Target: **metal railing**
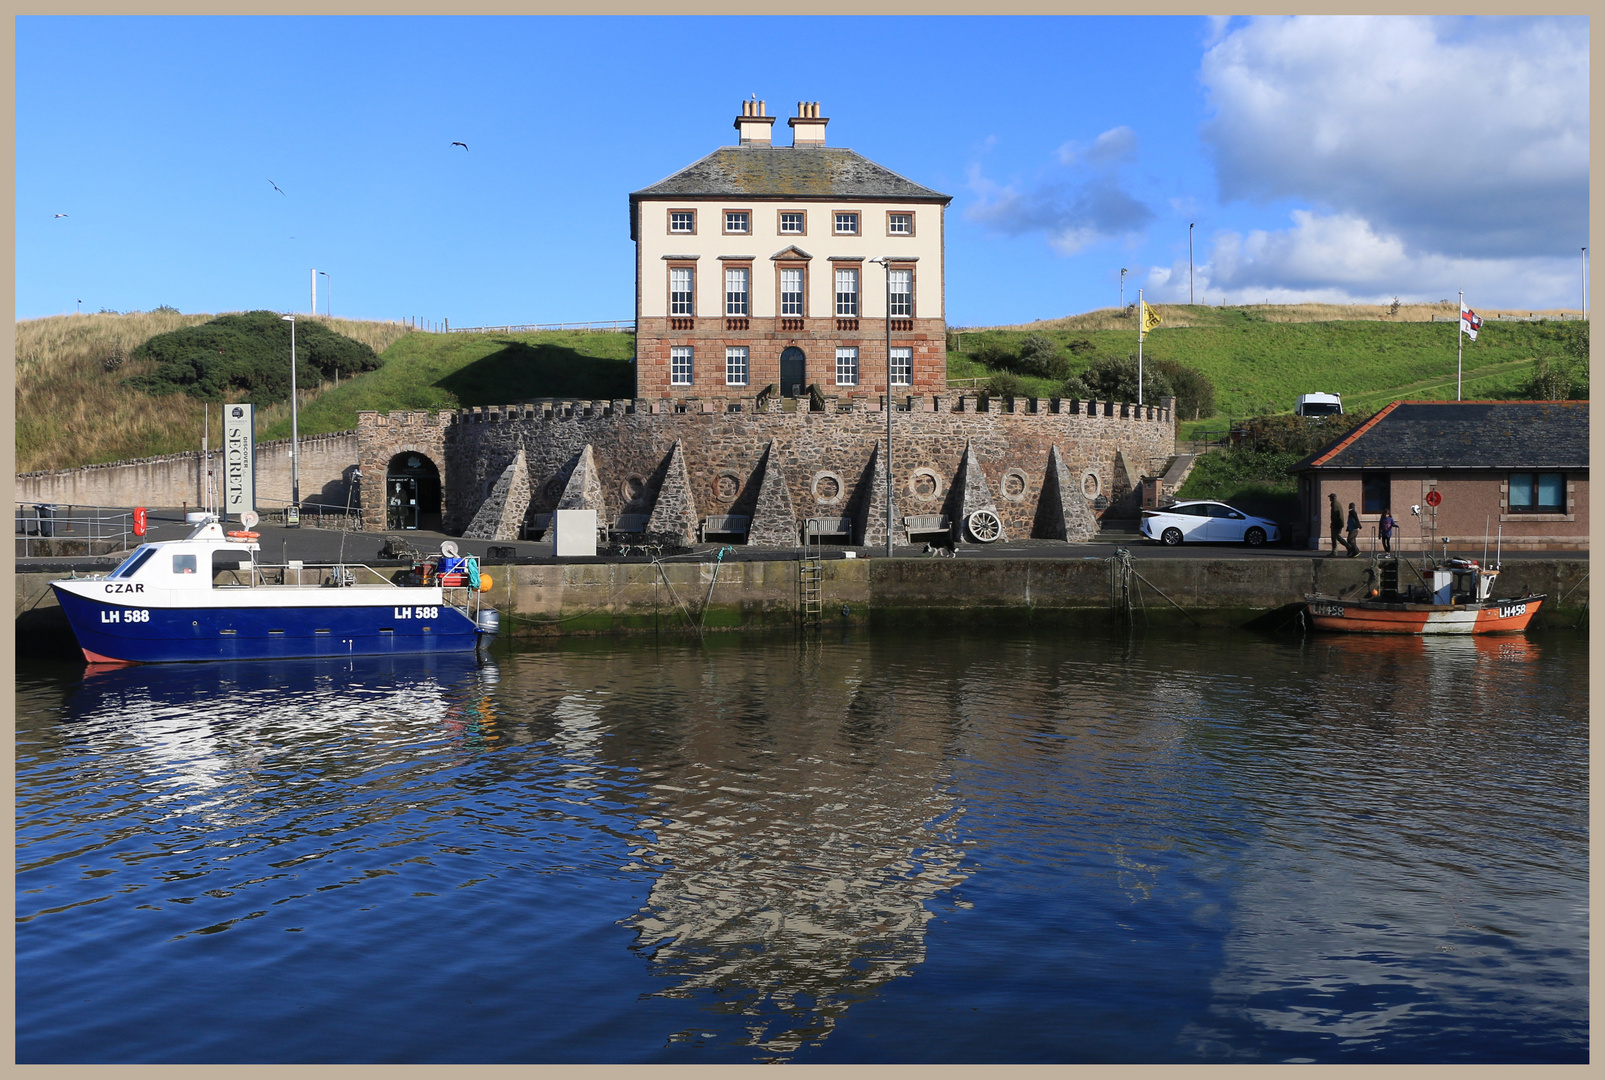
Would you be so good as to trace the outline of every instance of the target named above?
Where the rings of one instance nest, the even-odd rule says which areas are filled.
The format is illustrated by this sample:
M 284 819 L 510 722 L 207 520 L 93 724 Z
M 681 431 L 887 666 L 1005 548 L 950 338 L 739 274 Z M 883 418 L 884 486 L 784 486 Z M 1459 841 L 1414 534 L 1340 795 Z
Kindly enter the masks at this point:
M 624 320 L 552 323 L 550 324 L 511 324 L 491 326 L 465 327 L 451 327 L 445 332 L 452 333 L 504 333 L 567 330 L 584 330 L 618 332 L 634 332 L 636 328 L 635 320 Z
M 71 504 L 23 503 L 14 503 L 16 557 L 46 557 L 71 554 L 104 554 L 133 546 L 133 515 L 129 509 Z
M 302 501 L 300 508 L 299 524 L 308 527 L 350 531 L 363 531 L 362 511 L 359 506 L 325 504 Z M 256 509 L 263 524 L 285 525 L 288 503 L 268 505 L 259 503 Z

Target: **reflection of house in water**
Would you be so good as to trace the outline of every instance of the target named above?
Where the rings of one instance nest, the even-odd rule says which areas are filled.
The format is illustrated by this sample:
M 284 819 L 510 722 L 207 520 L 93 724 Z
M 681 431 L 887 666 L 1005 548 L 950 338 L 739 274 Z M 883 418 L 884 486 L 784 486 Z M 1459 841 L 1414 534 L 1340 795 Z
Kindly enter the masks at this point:
M 750 1043 L 781 1055 L 826 1037 L 849 1007 L 922 962 L 929 900 L 963 880 L 959 853 L 948 834 L 957 808 L 942 775 L 947 715 L 913 716 L 906 705 L 892 714 L 879 698 L 882 688 L 858 682 L 867 658 L 832 652 L 832 670 L 818 670 L 819 659 L 804 656 L 800 671 L 747 673 L 736 681 L 704 686 L 700 664 L 664 665 L 663 678 L 676 681 L 691 723 L 681 726 L 669 766 L 652 768 L 657 812 L 640 827 L 653 838 L 633 854 L 660 871 L 644 907 L 626 921 L 672 997 L 712 996 L 715 1011 L 743 1015 Z M 762 704 L 778 695 L 792 699 L 782 719 Z

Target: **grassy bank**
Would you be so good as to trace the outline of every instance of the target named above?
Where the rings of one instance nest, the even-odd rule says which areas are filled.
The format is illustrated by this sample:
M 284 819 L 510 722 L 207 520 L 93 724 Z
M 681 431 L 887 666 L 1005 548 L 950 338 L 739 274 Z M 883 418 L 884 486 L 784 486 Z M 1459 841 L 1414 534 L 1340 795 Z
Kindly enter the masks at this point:
M 1216 308 L 1182 305 L 1158 305 L 1164 322 L 1147 336 L 1143 346 L 1144 361 L 1173 360 L 1201 371 L 1213 382 L 1219 417 L 1290 411 L 1299 392 L 1340 392 L 1348 410 L 1372 410 L 1400 397 L 1454 400 L 1456 388 L 1456 324 L 1424 319 L 1453 312 L 1452 305 L 1405 309 L 1397 319 L 1361 308 L 1295 304 L 1284 308 Z M 950 334 L 950 378 L 985 378 L 991 372 L 971 357 L 989 342 L 1014 348 L 1033 332 L 1051 337 L 1073 357 L 1072 369 L 1080 372 L 1101 356 L 1125 356 L 1138 348 L 1134 320 L 1113 309 L 1016 327 L 969 330 Z M 1541 323 L 1496 323 L 1488 321 L 1476 341 L 1464 341 L 1464 397 L 1508 397 L 1531 375 L 1534 358 L 1561 352 Z M 1049 379 L 1024 379 L 1033 393 L 1048 394 L 1057 389 Z

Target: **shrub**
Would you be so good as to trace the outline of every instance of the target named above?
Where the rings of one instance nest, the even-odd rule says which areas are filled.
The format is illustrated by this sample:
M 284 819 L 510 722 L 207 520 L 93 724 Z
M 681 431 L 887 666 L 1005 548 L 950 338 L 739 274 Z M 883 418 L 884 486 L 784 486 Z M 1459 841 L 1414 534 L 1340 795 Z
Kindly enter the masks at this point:
M 126 380 L 126 385 L 157 395 L 180 393 L 209 402 L 239 397 L 258 405 L 289 399 L 291 326 L 273 311 L 255 311 L 221 316 L 206 323 L 155 336 L 135 349 L 132 360 L 156 362 L 154 371 Z M 381 360 L 371 347 L 343 336 L 314 321 L 302 320 L 296 326 L 296 379 L 299 387 L 313 388 L 326 379 L 379 368 Z
M 1021 398 L 1027 396 L 1028 392 L 1021 378 L 1013 373 L 1005 372 L 1000 372 L 992 375 L 984 386 L 989 397 L 993 395 L 1009 398 Z
M 1065 382 L 1065 395 L 1134 402 L 1138 399 L 1138 366 L 1135 354 L 1122 358 L 1107 357 L 1097 361 L 1078 377 L 1086 392 L 1082 394 L 1071 393 L 1071 379 Z M 1173 389 L 1166 375 L 1153 363 L 1144 363 L 1142 375 L 1142 399 L 1146 402 L 1156 402 L 1160 397 L 1173 395 Z
M 1157 360 L 1154 366 L 1165 375 L 1174 390 L 1176 417 L 1187 419 L 1199 419 L 1215 415 L 1214 385 L 1202 372 L 1172 360 Z
M 1069 361 L 1063 356 L 1057 343 L 1044 334 L 1030 334 L 1021 343 L 1016 369 L 1019 374 L 1054 379 L 1064 379 L 1069 373 Z

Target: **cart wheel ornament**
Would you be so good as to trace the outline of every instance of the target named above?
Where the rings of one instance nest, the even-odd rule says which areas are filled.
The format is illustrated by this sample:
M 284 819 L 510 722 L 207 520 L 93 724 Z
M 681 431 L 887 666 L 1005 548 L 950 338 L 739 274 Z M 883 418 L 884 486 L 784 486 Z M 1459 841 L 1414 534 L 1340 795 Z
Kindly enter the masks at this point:
M 1002 528 L 1000 520 L 992 510 L 982 509 L 971 513 L 968 518 L 968 524 L 971 535 L 979 542 L 988 543 L 995 541 L 1002 535 Z

